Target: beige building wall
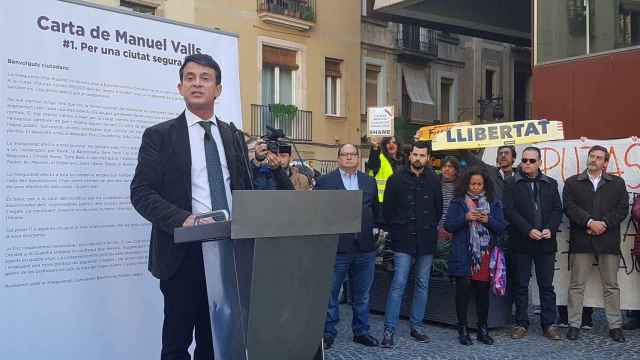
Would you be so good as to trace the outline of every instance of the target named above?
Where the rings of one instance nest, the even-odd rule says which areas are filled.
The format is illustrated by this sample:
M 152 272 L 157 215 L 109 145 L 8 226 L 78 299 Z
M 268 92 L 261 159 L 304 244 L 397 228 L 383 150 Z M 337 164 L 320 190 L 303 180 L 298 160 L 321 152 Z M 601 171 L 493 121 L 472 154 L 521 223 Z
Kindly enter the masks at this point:
M 130 0 L 130 2 L 157 6 L 156 15 L 179 21 L 239 34 L 240 84 L 242 98 L 243 128 L 251 133 L 251 108 L 251 104 L 261 104 L 262 58 L 262 45 L 269 45 L 297 51 L 297 62 L 300 68 L 296 73 L 295 104 L 300 110 L 312 111 L 312 142 L 297 145 L 306 158 L 336 160 L 336 144 L 349 142 L 358 143 L 360 122 L 360 3 L 356 1 L 326 0 L 316 0 L 316 20 L 311 30 L 301 31 L 267 23 L 258 18 L 257 0 Z M 340 116 L 325 116 L 325 61 L 327 57 L 342 60 L 341 71 Z M 120 0 L 94 0 L 95 3 L 112 6 L 119 6 Z

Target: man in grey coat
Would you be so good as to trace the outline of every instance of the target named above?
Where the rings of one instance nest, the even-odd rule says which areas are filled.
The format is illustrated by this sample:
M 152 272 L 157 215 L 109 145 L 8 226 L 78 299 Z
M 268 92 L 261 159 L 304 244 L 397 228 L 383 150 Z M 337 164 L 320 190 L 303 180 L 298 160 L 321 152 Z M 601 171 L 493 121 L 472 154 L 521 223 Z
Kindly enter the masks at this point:
M 629 213 L 629 199 L 624 180 L 620 177 L 610 175 L 606 173 L 610 155 L 605 148 L 596 144 L 588 152 L 588 169 L 584 172 L 566 179 L 563 193 L 565 212 L 570 221 L 570 264 L 571 272 L 568 302 L 569 327 L 567 338 L 571 340 L 578 340 L 585 286 L 595 263 L 602 283 L 604 304 L 609 327 L 609 335 L 616 342 L 626 342 L 622 329 L 622 317 L 620 309 L 620 292 L 617 277 L 621 252 L 620 247 L 621 235 L 619 226 Z

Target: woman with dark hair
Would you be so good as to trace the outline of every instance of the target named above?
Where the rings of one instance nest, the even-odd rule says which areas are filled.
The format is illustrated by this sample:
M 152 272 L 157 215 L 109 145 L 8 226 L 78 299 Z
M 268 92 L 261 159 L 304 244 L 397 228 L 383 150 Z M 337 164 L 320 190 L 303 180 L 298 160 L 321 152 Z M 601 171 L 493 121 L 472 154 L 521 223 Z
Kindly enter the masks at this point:
M 366 168 L 368 174 L 376 179 L 378 191 L 379 202 L 382 203 L 387 179 L 398 170 L 405 165 L 405 158 L 400 150 L 400 146 L 395 137 L 384 137 L 380 142 L 380 138 L 371 138 L 371 149 Z
M 471 346 L 472 342 L 468 332 L 467 323 L 468 303 L 472 296 L 475 300 L 478 322 L 477 340 L 490 346 L 495 341 L 489 336 L 487 325 L 489 302 L 490 281 L 489 264 L 491 251 L 497 238 L 506 228 L 506 223 L 504 219 L 502 203 L 496 200 L 493 185 L 486 170 L 478 167 L 472 167 L 460 179 L 457 184 L 454 198 L 449 205 L 447 217 L 444 226 L 447 231 L 453 234 L 452 247 L 449 257 L 448 266 L 449 276 L 455 279 L 456 289 L 455 301 L 458 323 L 459 343 Z

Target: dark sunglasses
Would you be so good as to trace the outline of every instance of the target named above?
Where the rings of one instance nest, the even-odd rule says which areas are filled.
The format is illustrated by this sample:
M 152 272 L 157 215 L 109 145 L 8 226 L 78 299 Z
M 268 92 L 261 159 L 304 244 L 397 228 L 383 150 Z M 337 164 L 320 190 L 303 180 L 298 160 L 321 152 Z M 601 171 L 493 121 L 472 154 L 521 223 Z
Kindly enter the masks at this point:
M 525 163 L 534 164 L 537 162 L 537 159 L 529 159 L 523 158 L 521 159 L 522 163 L 527 164 Z

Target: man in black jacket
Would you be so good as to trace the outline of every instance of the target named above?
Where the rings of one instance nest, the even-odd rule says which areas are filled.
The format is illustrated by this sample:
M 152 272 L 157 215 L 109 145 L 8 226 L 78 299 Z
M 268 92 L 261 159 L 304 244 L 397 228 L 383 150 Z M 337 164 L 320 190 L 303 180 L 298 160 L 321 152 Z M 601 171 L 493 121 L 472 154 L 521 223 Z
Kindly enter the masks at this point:
M 363 192 L 362 205 L 362 221 L 361 232 L 356 234 L 340 234 L 332 285 L 332 290 L 325 323 L 324 338 L 324 348 L 329 349 L 337 335 L 336 326 L 339 321 L 339 292 L 348 273 L 352 299 L 353 320 L 352 321 L 353 341 L 366 346 L 377 346 L 379 341 L 369 334 L 368 316 L 369 312 L 369 293 L 374 280 L 375 264 L 375 243 L 373 235 L 373 228 L 379 220 L 380 210 L 375 179 L 358 170 L 360 162 L 359 149 L 350 143 L 338 147 L 338 169 L 318 178 L 315 188 L 319 190 L 346 190 L 355 191 L 359 190 Z
M 515 285 L 514 292 L 516 308 L 516 324 L 512 330 L 511 338 L 520 339 L 527 335 L 529 323 L 528 312 L 528 291 L 531 273 L 531 264 L 535 263 L 536 277 L 540 293 L 541 321 L 544 336 L 553 340 L 561 340 L 561 335 L 554 325 L 556 317 L 556 298 L 553 282 L 555 267 L 555 255 L 557 251 L 556 235 L 562 216 L 562 205 L 556 181 L 540 172 L 540 150 L 535 147 L 526 147 L 522 153 L 521 166 L 514 177 L 508 179 L 505 189 L 504 199 L 506 216 L 510 224 L 509 248 L 511 253 L 511 262 Z
M 587 171 L 566 179 L 563 195 L 566 214 L 570 221 L 570 263 L 571 273 L 568 302 L 569 328 L 567 338 L 574 341 L 578 338 L 585 286 L 595 262 L 599 271 L 603 289 L 603 296 L 610 336 L 615 342 L 626 342 L 622 329 L 622 317 L 620 309 L 620 292 L 617 277 L 621 252 L 620 247 L 621 236 L 620 231 L 620 223 L 628 216 L 629 206 L 629 199 L 624 180 L 620 177 L 610 175 L 606 173 L 610 155 L 605 147 L 595 145 L 588 151 Z
M 221 92 L 221 69 L 211 56 L 203 54 L 194 54 L 186 57 L 179 71 L 180 80 L 178 90 L 185 100 L 186 110 L 176 118 L 147 128 L 143 135 L 138 157 L 138 164 L 130 187 L 132 204 L 137 211 L 152 224 L 149 258 L 149 271 L 160 280 L 160 288 L 164 297 L 164 314 L 161 359 L 189 359 L 188 349 L 193 340 L 194 328 L 196 343 L 193 357 L 197 360 L 213 360 L 214 353 L 203 258 L 203 249 L 200 243 L 174 244 L 173 233 L 175 228 L 193 226 L 196 214 L 217 210 L 228 210 L 231 202 L 231 190 L 252 189 L 244 138 L 234 127 L 214 117 L 214 102 Z
M 411 330 L 410 334 L 416 341 L 425 342 L 430 340 L 421 329 L 427 303 L 430 272 L 437 239 L 437 227 L 442 211 L 442 198 L 440 181 L 429 165 L 428 145 L 424 142 L 416 142 L 409 157 L 409 166 L 392 175 L 388 180 L 384 194 L 383 212 L 385 224 L 390 229 L 395 269 L 387 300 L 385 314 L 385 325 L 382 347 L 392 347 L 394 343 L 394 334 L 399 315 L 401 303 L 413 259 L 415 259 L 415 287 L 410 320 Z

